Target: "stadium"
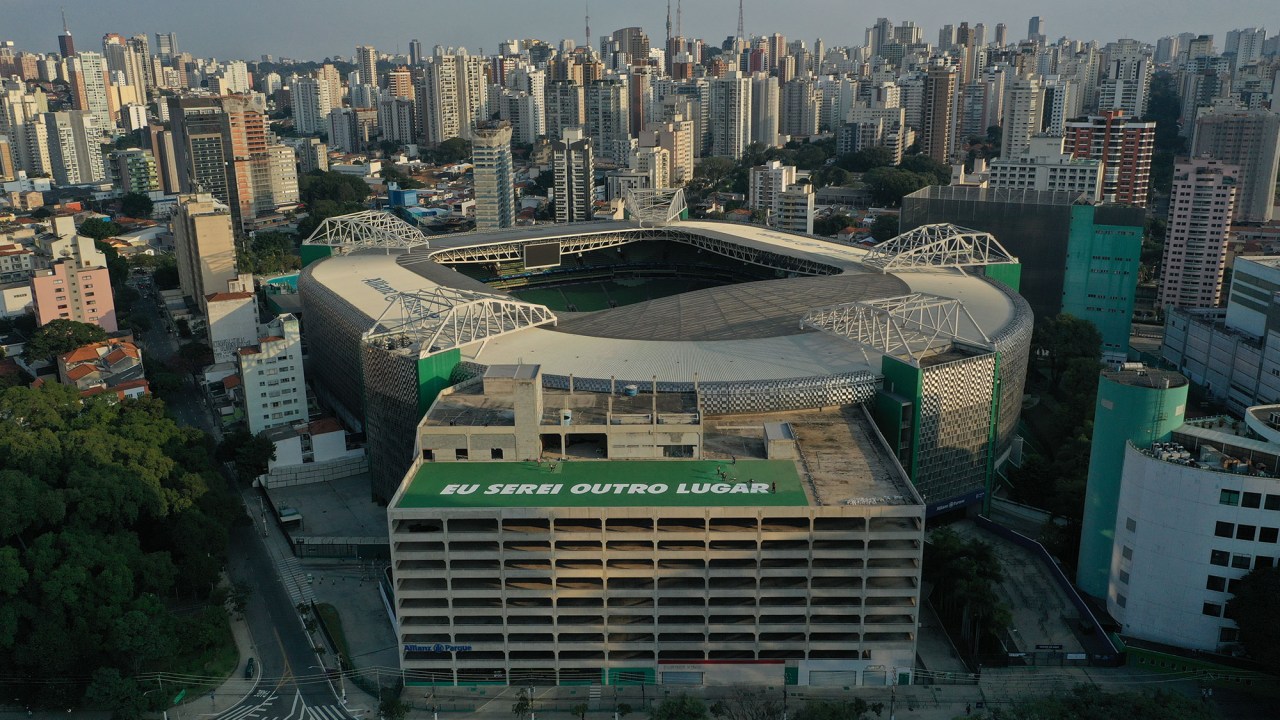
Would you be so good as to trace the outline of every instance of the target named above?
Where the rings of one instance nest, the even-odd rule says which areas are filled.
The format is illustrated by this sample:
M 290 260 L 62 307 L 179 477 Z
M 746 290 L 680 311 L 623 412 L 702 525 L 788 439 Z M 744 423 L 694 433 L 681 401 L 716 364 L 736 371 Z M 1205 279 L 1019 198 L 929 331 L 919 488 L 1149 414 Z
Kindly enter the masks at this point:
M 306 243 L 300 285 L 311 378 L 318 392 L 367 435 L 374 497 L 388 503 L 395 609 L 404 675 L 410 684 L 710 684 L 755 681 L 808 685 L 871 685 L 910 681 L 918 619 L 920 563 L 926 517 L 980 502 L 1010 446 L 1025 377 L 1032 317 L 1016 289 L 1020 265 L 989 235 L 945 225 L 921 227 L 870 250 L 765 228 L 632 213 L 643 220 L 534 227 L 429 238 L 387 213 L 368 212 L 328 219 Z
M 790 410 L 867 403 L 932 513 L 980 500 L 991 475 L 1007 455 L 1020 408 L 1032 323 L 1030 308 L 1015 291 L 1019 266 L 991 236 L 948 226 L 925 226 L 871 250 L 755 226 L 681 220 L 674 213 L 651 220 L 533 227 L 430 238 L 388 214 L 372 212 L 328 219 L 303 246 L 305 268 L 299 280 L 309 352 L 309 377 L 349 423 L 368 434 L 374 496 L 385 502 L 395 493 L 413 457 L 416 425 L 440 390 L 493 364 L 539 364 L 547 387 L 602 391 L 653 386 L 660 392 L 698 391 L 709 414 Z

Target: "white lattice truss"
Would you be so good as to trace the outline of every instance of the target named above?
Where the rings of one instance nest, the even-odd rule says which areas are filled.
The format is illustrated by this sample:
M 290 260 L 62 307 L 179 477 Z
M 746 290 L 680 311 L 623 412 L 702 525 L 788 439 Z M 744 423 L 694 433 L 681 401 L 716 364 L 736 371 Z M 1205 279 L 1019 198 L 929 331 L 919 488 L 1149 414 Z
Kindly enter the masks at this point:
M 925 268 L 958 268 L 1012 262 L 1016 260 L 991 234 L 949 224 L 924 225 L 890 239 L 872 248 L 862 263 L 887 272 L 894 269 Z
M 632 189 L 624 190 L 624 200 L 625 208 L 632 218 L 644 225 L 652 226 L 665 224 L 677 220 L 687 208 L 683 188 L 647 189 Z
M 445 288 L 437 288 L 411 293 L 398 293 L 389 297 L 390 302 L 371 330 L 363 335 L 366 344 L 382 344 L 389 349 L 407 348 L 417 344 L 423 355 L 433 354 L 528 328 L 557 323 L 557 317 L 544 306 L 489 294 Z
M 410 248 L 429 245 L 428 238 L 417 229 L 400 218 L 388 212 L 370 210 L 344 215 L 331 217 L 324 220 L 303 244 L 336 247 L 360 248 L 365 247 L 388 248 Z
M 632 235 L 620 233 L 597 233 L 595 234 L 571 235 L 560 238 L 532 239 L 509 242 L 495 243 L 456 248 L 443 249 L 429 255 L 432 261 L 449 264 L 507 262 L 522 260 L 524 245 L 560 241 L 562 255 L 616 247 L 638 241 L 643 238 Z
M 886 354 L 900 356 L 904 354 L 917 364 L 923 355 L 948 348 L 957 340 L 990 349 L 992 343 L 961 302 L 955 299 L 922 293 L 836 305 L 810 310 L 801 321 L 801 328 L 814 328 L 852 341 Z

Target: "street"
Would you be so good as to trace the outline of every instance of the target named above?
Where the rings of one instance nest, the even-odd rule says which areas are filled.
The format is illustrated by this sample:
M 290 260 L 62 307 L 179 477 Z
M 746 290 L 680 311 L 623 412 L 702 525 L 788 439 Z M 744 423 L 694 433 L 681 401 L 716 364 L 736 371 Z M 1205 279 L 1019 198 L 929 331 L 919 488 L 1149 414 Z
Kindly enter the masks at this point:
M 252 640 L 256 672 L 254 689 L 229 707 L 204 714 L 228 720 L 342 720 L 355 717 L 345 709 L 332 688 L 290 595 L 272 560 L 268 543 L 279 538 L 263 538 L 261 523 L 231 527 L 227 571 L 231 580 L 252 588 L 243 614 Z M 189 374 L 182 377 L 183 391 L 165 401 L 170 413 L 179 424 L 196 427 L 213 435 L 215 441 L 221 438 L 194 379 Z M 177 353 L 181 340 L 166 330 L 164 318 L 153 297 L 146 295 L 139 301 L 152 327 L 136 339 L 143 345 L 146 362 L 166 362 Z M 247 511 L 252 518 L 257 504 L 243 493 Z M 245 661 L 243 657 L 237 671 L 241 673 Z M 270 527 L 267 532 L 279 533 L 278 528 Z

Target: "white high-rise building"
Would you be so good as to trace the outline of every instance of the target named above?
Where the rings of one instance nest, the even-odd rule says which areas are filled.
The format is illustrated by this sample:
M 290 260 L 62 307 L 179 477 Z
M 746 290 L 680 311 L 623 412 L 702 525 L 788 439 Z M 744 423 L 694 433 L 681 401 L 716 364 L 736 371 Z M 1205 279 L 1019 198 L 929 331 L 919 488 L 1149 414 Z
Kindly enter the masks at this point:
M 298 320 L 292 315 L 284 313 L 262 328 L 263 334 L 258 343 L 241 348 L 236 356 L 244 393 L 245 415 L 249 431 L 255 435 L 270 428 L 306 422 L 309 416 L 302 353 L 301 335 Z
M 813 187 L 808 181 L 788 186 L 779 196 L 778 211 L 773 221 L 773 226 L 786 231 L 807 234 L 813 234 L 813 229 L 815 198 Z
M 1003 103 L 1001 158 L 1011 159 L 1021 156 L 1029 146 L 1032 137 L 1041 130 L 1043 90 L 1037 76 L 1023 76 L 1012 79 L 1006 84 Z
M 426 144 L 435 145 L 456 137 L 469 138 L 473 126 L 488 119 L 488 96 L 484 71 L 486 58 L 468 55 L 465 49 L 449 50 L 437 46 L 418 81 L 416 92 L 419 104 L 419 130 Z
M 8 136 L 11 146 L 14 163 L 17 169 L 26 171 L 30 175 L 53 175 L 49 153 L 47 129 L 39 116 L 48 111 L 47 97 L 40 89 L 28 93 L 21 89 L 4 89 L 0 94 L 0 133 Z
M 1280 114 L 1263 110 L 1215 110 L 1203 111 L 1197 120 L 1191 150 L 1193 156 L 1207 156 L 1240 167 L 1240 172 L 1234 218 L 1235 222 L 1250 222 L 1263 223 L 1272 220 L 1277 175 L 1280 171 Z
M 989 165 L 988 186 L 994 188 L 1017 190 L 1058 191 L 1086 194 L 1094 203 L 1102 202 L 1102 163 L 1097 159 L 1075 158 L 1063 152 L 1064 138 L 1059 135 L 1039 135 L 1031 138 L 1027 147 L 1020 156 L 993 160 Z
M 1175 166 L 1168 218 L 1168 225 L 1157 298 L 1159 307 L 1210 308 L 1218 307 L 1226 257 L 1226 243 L 1235 202 L 1240 169 L 1209 158 L 1200 157 L 1178 162 Z
M 1252 61 L 1262 57 L 1264 44 L 1266 40 L 1266 28 L 1252 28 L 1232 30 L 1227 33 L 1224 45 L 1224 54 L 1235 54 L 1235 66 L 1238 68 Z
M 635 172 L 645 176 L 647 180 L 647 187 L 654 189 L 663 189 L 670 186 L 671 165 L 670 154 L 666 149 L 659 146 L 638 147 L 631 159 L 631 169 Z
M 476 206 L 476 229 L 481 230 L 503 228 L 513 226 L 515 219 L 514 188 L 514 174 L 511 150 L 512 128 L 508 122 L 490 122 L 472 129 L 473 140 L 472 159 L 474 166 L 474 191 Z
M 372 46 L 358 46 L 356 49 L 356 62 L 361 84 L 378 85 L 377 65 L 378 53 L 376 48 Z
M 73 60 L 79 69 L 71 73 L 73 107 L 78 110 L 86 110 L 98 116 L 100 128 L 114 128 L 114 119 L 112 114 L 107 81 L 108 66 L 105 59 L 100 53 L 82 52 Z
M 59 185 L 72 185 L 99 182 L 107 179 L 102 150 L 102 131 L 96 114 L 75 110 L 60 112 L 45 113 L 40 117 L 44 120 L 48 141 L 49 156 L 54 182 Z
M 809 137 L 817 134 L 821 125 L 823 92 L 812 78 L 808 77 L 794 78 L 781 87 L 778 131 L 781 135 L 797 138 Z
M 742 72 L 734 70 L 710 81 L 710 95 L 711 155 L 740 159 L 751 139 L 752 84 L 750 78 Z
M 327 130 L 326 119 L 332 106 L 330 101 L 329 86 L 324 80 L 312 77 L 302 77 L 297 80 L 292 89 L 292 101 L 294 113 L 294 127 L 297 132 L 304 134 L 312 134 Z
M 1146 54 L 1144 48 L 1134 40 L 1121 40 L 1108 56 L 1109 60 L 1104 77 L 1099 87 L 1098 109 L 1102 111 L 1120 109 L 1129 115 L 1141 117 L 1147 113 L 1153 69 L 1152 57 Z
M 782 193 L 796 182 L 796 166 L 782 165 L 781 161 L 773 160 L 763 165 L 754 167 L 750 170 L 749 179 L 748 207 L 757 210 L 766 210 L 772 218 L 780 212 Z
M 639 147 L 662 147 L 668 151 L 670 160 L 670 187 L 677 187 L 685 185 L 692 179 L 694 170 L 694 123 L 677 114 L 670 122 L 652 123 L 640 134 Z
M 592 220 L 592 205 L 594 198 L 594 164 L 591 143 L 581 127 L 569 127 L 563 131 L 561 140 L 553 140 L 551 144 L 554 179 L 554 195 L 556 211 L 556 221 L 562 223 Z
M 756 72 L 752 77 L 752 112 L 751 121 L 752 131 L 751 142 L 758 143 L 767 147 L 779 147 L 779 115 L 780 97 L 778 77 Z
M 626 84 L 616 78 L 590 82 L 585 89 L 585 126 L 587 135 L 591 138 L 596 160 L 606 162 L 618 167 L 625 167 L 630 159 L 632 144 L 629 129 L 629 101 Z

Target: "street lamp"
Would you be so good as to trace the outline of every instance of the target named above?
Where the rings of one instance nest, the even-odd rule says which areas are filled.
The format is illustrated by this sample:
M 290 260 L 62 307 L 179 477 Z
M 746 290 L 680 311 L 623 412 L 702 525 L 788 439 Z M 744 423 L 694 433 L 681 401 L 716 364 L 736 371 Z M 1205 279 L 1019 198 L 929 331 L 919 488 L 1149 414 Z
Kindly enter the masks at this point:
M 341 664 L 341 660 L 339 657 L 337 671 L 339 680 L 341 699 L 342 703 L 345 705 L 347 698 L 345 690 L 345 686 Z M 322 665 L 320 666 L 309 666 L 309 669 L 320 669 L 328 680 L 328 668 Z M 330 681 L 330 685 L 332 689 L 332 685 Z

